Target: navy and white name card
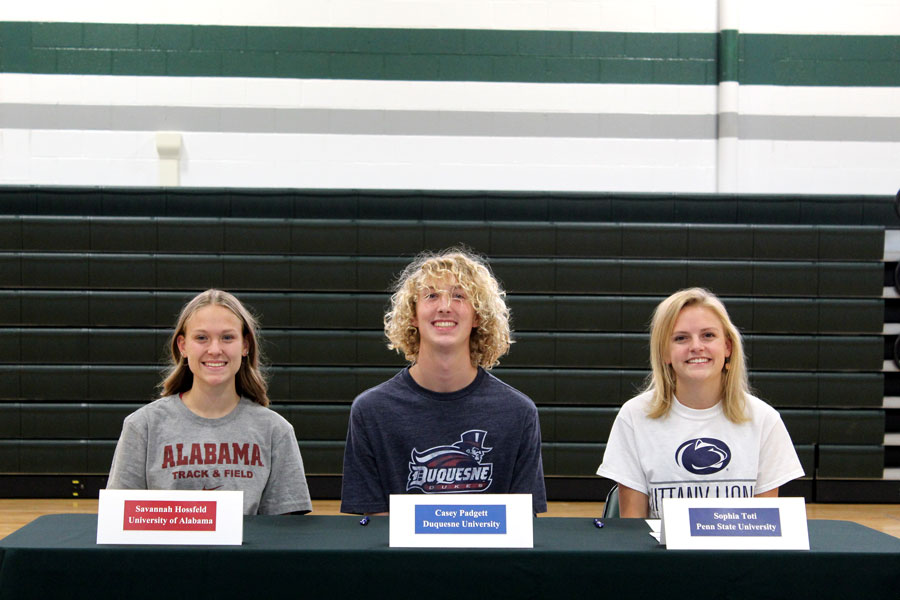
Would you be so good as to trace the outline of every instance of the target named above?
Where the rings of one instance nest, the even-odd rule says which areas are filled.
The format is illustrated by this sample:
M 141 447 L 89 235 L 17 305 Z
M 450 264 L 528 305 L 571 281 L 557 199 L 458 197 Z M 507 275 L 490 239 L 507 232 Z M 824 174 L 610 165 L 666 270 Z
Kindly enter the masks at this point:
M 661 532 L 661 542 L 669 549 L 735 549 L 762 550 L 769 549 L 792 550 L 809 550 L 809 544 L 805 502 L 803 498 L 699 498 L 667 499 L 663 501 Z
M 390 495 L 390 547 L 533 548 L 533 527 L 532 498 L 530 494 L 448 494 L 444 495 Z

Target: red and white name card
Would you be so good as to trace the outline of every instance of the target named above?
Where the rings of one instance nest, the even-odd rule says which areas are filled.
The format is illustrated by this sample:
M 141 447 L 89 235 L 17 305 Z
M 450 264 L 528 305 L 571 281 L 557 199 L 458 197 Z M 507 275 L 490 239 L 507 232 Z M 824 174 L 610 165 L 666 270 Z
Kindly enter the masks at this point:
M 243 491 L 117 490 L 105 490 L 100 490 L 97 536 L 97 544 L 161 544 L 184 545 L 238 545 L 242 544 L 243 522 Z

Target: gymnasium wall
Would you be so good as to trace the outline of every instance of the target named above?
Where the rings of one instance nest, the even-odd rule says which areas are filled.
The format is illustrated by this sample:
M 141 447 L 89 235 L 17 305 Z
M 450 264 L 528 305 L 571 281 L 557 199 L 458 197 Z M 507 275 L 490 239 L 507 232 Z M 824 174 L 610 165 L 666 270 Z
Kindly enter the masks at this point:
M 900 4 L 892 0 L 740 1 L 712 0 L 548 1 L 430 0 L 218 1 L 119 3 L 77 2 L 4 3 L 0 9 L 0 185 L 54 185 L 335 188 L 461 190 L 519 190 L 771 194 L 895 194 L 900 168 Z M 176 132 L 171 171 L 162 171 L 157 132 Z

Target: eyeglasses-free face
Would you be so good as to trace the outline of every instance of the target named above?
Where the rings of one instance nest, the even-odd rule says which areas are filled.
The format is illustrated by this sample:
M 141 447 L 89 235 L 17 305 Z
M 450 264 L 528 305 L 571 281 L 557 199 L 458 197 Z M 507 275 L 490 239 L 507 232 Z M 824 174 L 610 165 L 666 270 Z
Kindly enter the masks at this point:
M 721 322 L 714 312 L 704 306 L 690 306 L 682 310 L 675 322 L 673 333 L 668 341 L 667 363 L 672 365 L 676 379 L 676 389 L 683 385 L 721 378 L 725 363 L 725 359 L 731 355 L 732 347 L 731 341 L 726 337 Z
M 473 328 L 477 326 L 478 320 L 473 306 L 465 290 L 460 286 L 454 277 L 446 280 L 426 282 L 426 286 L 420 291 L 417 298 L 415 324 L 419 331 L 420 339 L 420 350 L 429 346 L 446 349 L 458 347 L 464 349 L 465 353 L 469 353 L 468 343 Z
M 194 377 L 194 386 L 200 386 L 212 389 L 235 388 L 235 376 L 239 371 L 243 357 L 249 351 L 249 341 L 243 337 L 241 320 L 227 308 L 217 305 L 209 305 L 197 310 L 185 323 L 185 333 L 177 338 L 178 347 L 183 357 L 187 358 L 188 366 Z

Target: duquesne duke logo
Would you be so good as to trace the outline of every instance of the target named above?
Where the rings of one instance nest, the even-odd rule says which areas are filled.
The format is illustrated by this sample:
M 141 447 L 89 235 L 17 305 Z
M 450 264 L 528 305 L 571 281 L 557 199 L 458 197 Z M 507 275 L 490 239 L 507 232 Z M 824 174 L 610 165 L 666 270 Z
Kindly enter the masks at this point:
M 488 489 L 492 482 L 492 463 L 483 463 L 485 455 L 493 449 L 485 446 L 486 430 L 470 430 L 463 433 L 458 441 L 450 445 L 438 446 L 419 452 L 415 447 L 411 453 L 407 491 L 417 488 L 426 493 L 445 493 L 480 492 Z

